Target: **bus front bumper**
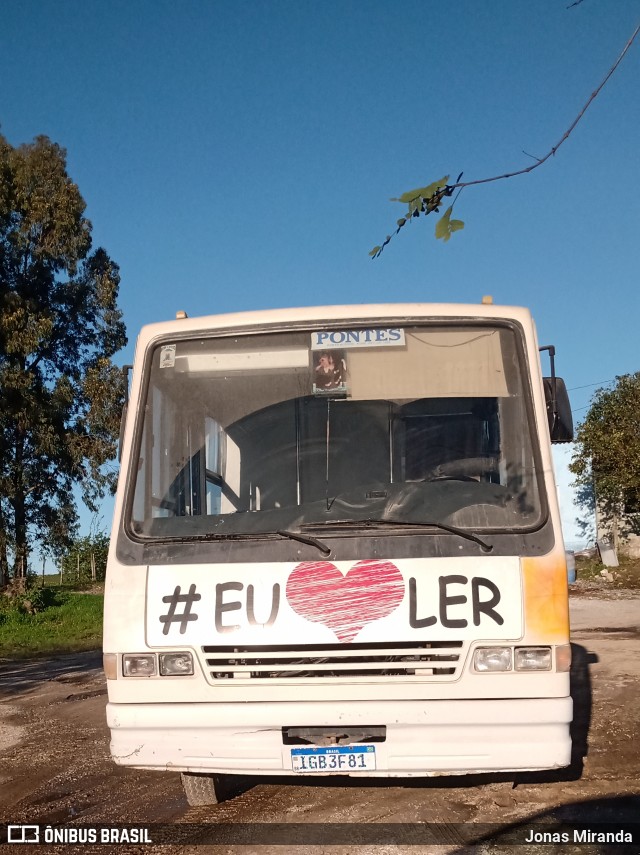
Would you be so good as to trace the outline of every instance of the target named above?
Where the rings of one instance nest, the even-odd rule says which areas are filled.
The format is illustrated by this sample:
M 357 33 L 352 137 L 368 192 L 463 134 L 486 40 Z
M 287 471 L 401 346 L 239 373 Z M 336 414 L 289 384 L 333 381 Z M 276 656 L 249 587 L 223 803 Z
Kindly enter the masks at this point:
M 385 741 L 375 742 L 375 770 L 350 774 L 384 776 L 428 776 L 485 772 L 537 770 L 569 766 L 572 748 L 569 727 L 572 717 L 571 697 L 536 699 L 428 701 L 319 703 L 207 703 L 107 704 L 107 719 L 111 732 L 111 752 L 115 763 L 148 769 L 252 775 L 293 775 L 292 749 L 300 746 L 283 744 L 283 727 L 325 728 L 335 730 L 386 725 Z

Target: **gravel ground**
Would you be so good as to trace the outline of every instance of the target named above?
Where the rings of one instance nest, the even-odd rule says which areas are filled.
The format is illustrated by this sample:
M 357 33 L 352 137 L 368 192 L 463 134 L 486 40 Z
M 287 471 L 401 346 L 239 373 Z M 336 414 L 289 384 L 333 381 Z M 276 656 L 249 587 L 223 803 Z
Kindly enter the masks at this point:
M 636 697 L 640 671 L 640 597 L 637 591 L 589 591 L 585 585 L 571 600 L 574 660 L 571 686 L 575 704 L 574 761 L 569 770 L 518 776 L 465 776 L 430 779 L 374 779 L 364 785 L 349 779 L 236 779 L 233 798 L 215 807 L 188 809 L 177 774 L 145 772 L 117 767 L 110 762 L 104 711 L 106 693 L 99 652 L 19 663 L 0 660 L 0 819 L 4 822 L 49 824 L 170 823 L 183 840 L 172 845 L 77 846 L 49 844 L 46 852 L 161 852 L 167 855 L 204 855 L 208 853 L 307 853 L 315 831 L 319 839 L 313 853 L 391 853 L 512 851 L 495 837 L 471 847 L 462 845 L 461 829 L 473 829 L 481 838 L 484 822 L 527 829 L 534 817 L 591 821 L 607 816 L 617 823 L 640 818 L 640 714 Z M 439 823 L 441 845 L 413 845 L 410 830 L 425 822 Z M 638 848 L 563 845 L 555 851 L 589 853 L 638 852 Z M 289 837 L 266 843 L 257 838 L 267 833 L 261 823 L 289 823 Z M 365 835 L 361 846 L 330 836 L 340 829 L 333 823 L 350 823 L 345 835 Z M 554 853 L 554 846 L 531 845 L 516 850 L 520 853 Z M 390 839 L 382 833 L 388 823 L 406 823 Z M 0 844 L 0 850 L 15 852 L 15 847 Z M 201 839 L 217 840 L 206 845 L 194 845 Z M 253 834 L 240 845 L 240 833 Z M 371 840 L 380 830 L 381 840 Z

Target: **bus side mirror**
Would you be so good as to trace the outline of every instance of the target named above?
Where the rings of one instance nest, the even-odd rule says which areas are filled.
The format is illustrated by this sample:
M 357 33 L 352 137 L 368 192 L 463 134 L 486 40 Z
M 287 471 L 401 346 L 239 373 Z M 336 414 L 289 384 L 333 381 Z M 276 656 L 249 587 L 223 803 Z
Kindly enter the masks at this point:
M 572 413 L 566 386 L 563 379 L 558 377 L 543 377 L 543 382 L 551 443 L 565 443 L 573 441 L 574 434 Z

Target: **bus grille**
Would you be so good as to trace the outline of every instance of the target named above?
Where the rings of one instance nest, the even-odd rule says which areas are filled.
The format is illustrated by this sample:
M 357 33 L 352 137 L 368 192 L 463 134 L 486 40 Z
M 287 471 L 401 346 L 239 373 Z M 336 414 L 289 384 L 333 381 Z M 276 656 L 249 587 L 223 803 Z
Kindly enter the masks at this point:
M 203 646 L 202 650 L 212 680 L 300 679 L 321 678 L 366 680 L 377 677 L 455 679 L 460 662 L 462 642 L 435 642 L 362 644 L 290 645 L 268 647 L 248 646 Z

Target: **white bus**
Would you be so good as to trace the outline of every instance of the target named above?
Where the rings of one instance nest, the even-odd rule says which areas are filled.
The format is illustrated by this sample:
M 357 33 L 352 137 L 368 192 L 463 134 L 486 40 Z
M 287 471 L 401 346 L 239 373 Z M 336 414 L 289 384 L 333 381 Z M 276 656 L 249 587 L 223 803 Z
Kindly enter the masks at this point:
M 572 425 L 564 384 L 551 369 L 551 378 L 542 378 L 535 328 L 528 310 L 485 303 L 336 306 L 223 315 L 148 325 L 139 336 L 121 448 L 122 458 L 105 592 L 104 651 L 112 757 L 118 765 L 181 772 L 189 804 L 214 804 L 227 774 L 413 776 L 547 769 L 570 764 L 572 714 L 567 577 L 550 442 L 571 440 Z

